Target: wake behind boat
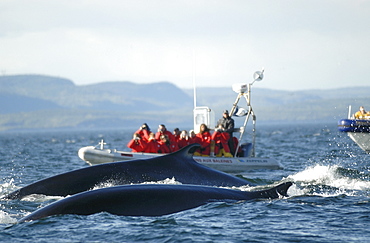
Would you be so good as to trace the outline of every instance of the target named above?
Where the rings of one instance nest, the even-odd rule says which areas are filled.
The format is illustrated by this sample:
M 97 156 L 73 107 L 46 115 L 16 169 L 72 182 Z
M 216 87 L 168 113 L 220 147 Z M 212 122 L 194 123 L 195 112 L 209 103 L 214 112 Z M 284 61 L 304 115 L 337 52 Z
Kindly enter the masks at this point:
M 219 157 L 214 155 L 212 145 L 210 154 L 206 156 L 193 155 L 193 159 L 197 162 L 206 166 L 229 173 L 246 171 L 254 169 L 281 169 L 282 167 L 280 163 L 274 159 L 270 158 L 261 158 L 255 157 L 256 118 L 256 116 L 251 105 L 251 87 L 255 81 L 261 81 L 263 78 L 263 70 L 254 73 L 254 81 L 248 84 L 243 83 L 235 84 L 232 87 L 234 92 L 238 94 L 229 114 L 234 115 L 234 117 L 244 118 L 243 125 L 239 128 L 234 129 L 234 133 L 239 133 L 234 151 L 234 156 Z M 113 149 L 108 149 L 104 147 L 105 143 L 102 139 L 97 146 L 89 146 L 81 148 L 78 152 L 79 157 L 91 165 L 113 162 L 141 159 L 146 159 L 164 155 L 159 153 L 126 152 Z M 195 107 L 193 112 L 194 118 L 194 132 L 199 132 L 201 124 L 211 128 L 215 127 L 213 110 L 205 106 Z M 248 143 L 243 136 L 246 134 L 247 125 L 250 119 L 252 120 L 251 135 Z M 238 107 L 238 103 L 243 96 L 246 101 L 246 108 L 242 108 Z
M 342 119 L 338 121 L 338 130 L 342 132 L 346 132 L 349 137 L 363 150 L 370 155 L 370 113 L 365 111 L 364 107 L 360 107 L 360 110 L 351 116 L 351 106 L 349 106 L 348 119 Z

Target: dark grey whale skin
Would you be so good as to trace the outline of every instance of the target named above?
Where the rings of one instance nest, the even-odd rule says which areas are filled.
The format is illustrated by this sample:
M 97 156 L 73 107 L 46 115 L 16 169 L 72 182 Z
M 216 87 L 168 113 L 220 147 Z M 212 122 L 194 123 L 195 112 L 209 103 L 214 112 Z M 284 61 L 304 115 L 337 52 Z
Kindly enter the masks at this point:
M 197 207 L 213 201 L 235 201 L 259 199 L 275 199 L 281 196 L 287 196 L 287 191 L 292 184 L 291 182 L 286 182 L 270 189 L 259 191 L 248 192 L 214 187 L 193 185 L 172 185 L 150 184 L 126 185 L 99 189 L 80 193 L 53 203 L 30 214 L 18 221 L 19 223 L 41 219 L 50 216 L 67 214 L 88 215 L 103 212 L 124 216 L 158 216 L 170 214 Z
M 90 190 L 99 185 L 108 182 L 114 185 L 137 184 L 139 183 L 164 180 L 168 178 L 175 178 L 175 180 L 184 184 L 188 184 L 212 186 L 223 186 L 228 187 L 233 186 L 252 185 L 243 179 L 202 165 L 196 162 L 192 157 L 193 153 L 199 146 L 198 144 L 192 144 L 174 153 L 158 157 L 148 159 L 109 163 L 88 167 L 57 175 L 31 184 L 13 192 L 4 197 L 6 199 L 19 199 L 32 194 L 41 194 L 49 196 L 66 196 Z

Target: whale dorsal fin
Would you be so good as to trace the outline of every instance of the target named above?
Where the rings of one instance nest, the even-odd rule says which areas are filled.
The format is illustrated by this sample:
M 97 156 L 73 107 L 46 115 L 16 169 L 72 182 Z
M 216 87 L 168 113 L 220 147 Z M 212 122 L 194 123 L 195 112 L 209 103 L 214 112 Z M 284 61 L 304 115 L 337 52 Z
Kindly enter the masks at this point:
M 195 151 L 201 147 L 201 145 L 197 143 L 193 143 L 195 144 L 191 144 L 175 152 L 170 154 L 170 156 L 180 156 L 188 158 L 192 158 Z

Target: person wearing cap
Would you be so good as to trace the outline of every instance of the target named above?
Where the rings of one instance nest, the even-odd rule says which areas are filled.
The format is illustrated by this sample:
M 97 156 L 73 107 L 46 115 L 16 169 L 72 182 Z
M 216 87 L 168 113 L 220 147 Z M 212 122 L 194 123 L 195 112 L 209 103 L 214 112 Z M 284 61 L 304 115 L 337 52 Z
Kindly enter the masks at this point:
M 229 135 L 228 144 L 231 152 L 233 156 L 235 153 L 233 138 L 234 125 L 234 121 L 230 116 L 228 110 L 224 110 L 223 112 L 223 116 L 222 118 L 218 120 L 217 124 L 216 128 L 217 127 L 219 132 L 227 132 Z

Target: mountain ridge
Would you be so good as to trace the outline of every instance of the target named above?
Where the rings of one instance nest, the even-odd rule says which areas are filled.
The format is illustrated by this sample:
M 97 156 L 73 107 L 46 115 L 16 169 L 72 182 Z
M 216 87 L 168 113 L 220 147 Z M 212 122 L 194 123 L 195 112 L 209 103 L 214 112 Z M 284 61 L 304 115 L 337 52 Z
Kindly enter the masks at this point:
M 175 126 L 180 125 L 189 127 L 192 123 L 193 89 L 181 89 L 169 82 L 163 81 L 154 83 L 140 84 L 128 81 L 112 81 L 86 85 L 75 85 L 73 81 L 64 78 L 41 75 L 9 75 L 0 77 L 0 131 L 8 130 L 27 129 L 89 128 L 99 127 L 138 126 L 143 122 L 164 123 Z M 282 122 L 287 121 L 328 121 L 333 122 L 337 119 L 343 118 L 347 116 L 348 105 L 352 105 L 357 110 L 357 106 L 369 104 L 370 87 L 342 88 L 327 90 L 313 90 L 289 91 L 260 88 L 255 84 L 252 88 L 251 99 L 254 111 L 260 121 Z M 197 91 L 197 105 L 210 106 L 215 112 L 216 116 L 226 109 L 230 109 L 235 100 L 237 94 L 232 91 L 230 87 L 199 87 Z M 245 104 L 242 100 L 239 104 Z

